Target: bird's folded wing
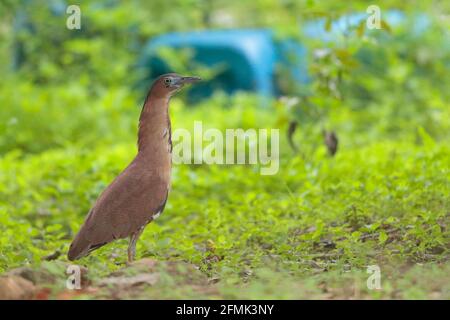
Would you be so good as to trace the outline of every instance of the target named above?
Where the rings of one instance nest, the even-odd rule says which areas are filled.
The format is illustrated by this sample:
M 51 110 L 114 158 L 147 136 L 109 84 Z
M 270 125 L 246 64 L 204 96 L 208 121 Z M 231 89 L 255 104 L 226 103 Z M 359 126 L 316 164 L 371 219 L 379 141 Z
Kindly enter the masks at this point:
M 97 200 L 79 233 L 84 232 L 86 237 L 92 244 L 109 242 L 115 239 L 127 237 L 151 221 L 153 216 L 162 211 L 167 200 L 168 188 L 168 181 L 164 181 L 164 177 L 156 172 L 136 170 L 131 165 L 115 179 L 104 191 Z

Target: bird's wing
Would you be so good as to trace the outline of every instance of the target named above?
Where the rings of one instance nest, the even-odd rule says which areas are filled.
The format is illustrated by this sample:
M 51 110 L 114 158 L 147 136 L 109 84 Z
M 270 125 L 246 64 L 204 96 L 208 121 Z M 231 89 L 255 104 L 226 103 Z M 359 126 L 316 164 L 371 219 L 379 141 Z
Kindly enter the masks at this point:
M 73 250 L 73 256 L 81 256 L 107 243 L 119 238 L 124 238 L 132 234 L 151 221 L 153 216 L 161 212 L 164 208 L 165 203 L 167 199 L 169 182 L 167 177 L 155 171 L 140 169 L 137 164 L 131 163 L 103 192 L 97 200 L 72 244 L 70 251 Z

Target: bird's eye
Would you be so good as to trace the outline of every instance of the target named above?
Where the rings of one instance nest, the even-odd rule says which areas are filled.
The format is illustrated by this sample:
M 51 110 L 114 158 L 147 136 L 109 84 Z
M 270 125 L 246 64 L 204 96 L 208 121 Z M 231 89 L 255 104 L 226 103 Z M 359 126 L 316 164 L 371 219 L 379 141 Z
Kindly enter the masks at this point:
M 164 82 L 166 85 L 170 85 L 172 81 L 171 80 L 170 78 L 166 78 L 165 77 Z

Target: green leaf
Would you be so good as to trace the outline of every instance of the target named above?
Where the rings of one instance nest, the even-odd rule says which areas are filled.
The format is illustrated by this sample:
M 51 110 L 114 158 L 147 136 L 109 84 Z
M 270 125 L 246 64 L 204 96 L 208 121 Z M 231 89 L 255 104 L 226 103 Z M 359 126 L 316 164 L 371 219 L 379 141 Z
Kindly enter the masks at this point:
M 326 22 L 324 27 L 327 32 L 330 32 L 332 28 L 332 23 L 333 21 L 331 17 L 327 17 Z
M 386 31 L 390 33 L 392 32 L 392 30 L 390 26 L 385 20 L 381 20 L 381 28 Z
M 358 37 L 361 38 L 364 34 L 365 29 L 366 25 L 366 21 L 364 20 L 362 21 L 361 21 L 357 27 L 356 32 Z
M 429 150 L 430 149 L 434 148 L 436 144 L 434 140 L 426 131 L 421 125 L 418 129 L 418 133 L 425 148 Z
M 378 240 L 380 244 L 384 244 L 388 239 L 388 235 L 383 231 L 381 231 L 379 235 L 379 236 Z

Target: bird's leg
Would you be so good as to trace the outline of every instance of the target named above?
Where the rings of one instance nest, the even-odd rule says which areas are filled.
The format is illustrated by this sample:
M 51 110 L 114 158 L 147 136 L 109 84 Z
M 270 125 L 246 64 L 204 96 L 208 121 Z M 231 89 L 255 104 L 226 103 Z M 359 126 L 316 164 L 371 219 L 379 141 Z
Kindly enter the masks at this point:
M 140 228 L 139 230 L 132 234 L 131 233 L 128 249 L 128 263 L 132 263 L 134 260 L 136 253 L 136 244 L 138 239 L 142 232 L 143 232 L 144 228 Z

